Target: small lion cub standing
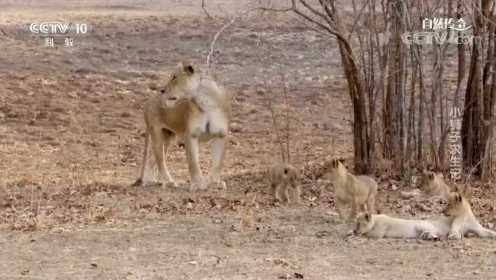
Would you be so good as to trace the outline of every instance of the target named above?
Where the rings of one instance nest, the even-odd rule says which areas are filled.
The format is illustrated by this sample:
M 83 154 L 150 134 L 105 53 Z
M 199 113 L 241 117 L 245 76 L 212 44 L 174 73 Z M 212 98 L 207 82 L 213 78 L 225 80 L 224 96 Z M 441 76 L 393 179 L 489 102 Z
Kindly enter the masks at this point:
M 346 205 L 351 205 L 351 212 L 349 218 L 352 222 L 356 218 L 360 206 L 362 211 L 373 213 L 375 210 L 375 202 L 378 186 L 376 181 L 371 176 L 359 175 L 357 176 L 350 173 L 342 163 L 342 160 L 338 159 L 334 159 L 324 163 L 324 173 L 326 177 L 333 181 L 335 189 L 336 207 L 341 219 L 345 219 L 344 214 Z
M 277 201 L 287 202 L 290 203 L 291 201 L 289 191 L 292 190 L 293 200 L 296 204 L 300 204 L 300 195 L 301 191 L 298 182 L 299 177 L 297 169 L 291 165 L 287 163 L 281 163 L 274 166 L 269 170 L 269 174 L 271 186 L 271 190 L 272 194 Z

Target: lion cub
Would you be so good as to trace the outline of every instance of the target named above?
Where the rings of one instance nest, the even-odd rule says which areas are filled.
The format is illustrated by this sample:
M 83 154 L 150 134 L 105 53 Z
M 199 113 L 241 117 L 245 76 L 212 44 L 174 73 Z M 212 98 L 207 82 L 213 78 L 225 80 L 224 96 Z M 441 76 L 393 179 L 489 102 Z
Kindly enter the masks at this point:
M 445 183 L 443 173 L 437 173 L 429 171 L 424 171 L 422 174 L 420 188 L 425 195 L 429 197 L 438 197 L 443 199 L 447 199 L 451 191 L 450 187 Z
M 300 204 L 300 194 L 301 192 L 300 187 L 298 184 L 299 175 L 297 169 L 291 165 L 287 163 L 283 163 L 273 166 L 269 171 L 269 175 L 271 186 L 271 192 L 274 197 L 276 201 L 280 201 L 290 203 L 290 196 L 289 194 L 291 190 L 293 196 L 293 200 L 296 204 Z
M 469 233 L 475 234 L 481 238 L 496 238 L 496 232 L 485 228 L 479 223 L 472 211 L 469 201 L 463 196 L 458 192 L 454 192 L 448 195 L 448 202 L 446 207 L 443 212 L 444 214 L 453 219 L 448 237 L 450 239 L 460 239 Z
M 411 220 L 392 217 L 383 214 L 377 215 L 365 213 L 360 215 L 357 219 L 356 227 L 354 231 L 355 235 L 362 235 L 374 238 L 400 238 L 404 239 L 417 238 L 428 240 L 432 240 L 439 239 L 447 236 L 450 229 L 451 219 L 447 217 L 441 217 L 437 219 L 421 220 Z
M 334 159 L 324 163 L 324 172 L 325 176 L 334 182 L 336 201 L 336 207 L 341 219 L 345 219 L 344 214 L 346 205 L 351 205 L 351 212 L 349 217 L 350 221 L 355 219 L 360 207 L 362 211 L 367 211 L 371 213 L 375 212 L 375 200 L 377 193 L 378 186 L 376 181 L 370 176 L 360 175 L 357 176 L 350 173 L 342 163 L 342 160 Z

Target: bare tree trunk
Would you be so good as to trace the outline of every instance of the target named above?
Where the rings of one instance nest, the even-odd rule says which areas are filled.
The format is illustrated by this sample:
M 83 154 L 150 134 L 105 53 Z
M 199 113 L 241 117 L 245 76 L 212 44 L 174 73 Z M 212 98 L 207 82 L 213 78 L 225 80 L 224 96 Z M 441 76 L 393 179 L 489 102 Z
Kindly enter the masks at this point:
M 419 103 L 418 101 L 419 107 L 418 121 L 417 134 L 418 134 L 417 139 L 417 161 L 419 162 L 423 162 L 423 138 L 424 122 L 424 118 L 425 114 L 424 113 L 425 91 L 423 79 L 423 75 L 422 60 L 421 61 L 420 59 L 418 68 L 419 74 Z
M 342 64 L 344 69 L 346 78 L 348 83 L 348 88 L 351 101 L 353 106 L 354 120 L 353 124 L 354 144 L 355 171 L 359 173 L 368 173 L 370 168 L 369 160 L 370 161 L 369 147 L 368 134 L 367 132 L 368 124 L 366 114 L 365 97 L 362 84 L 353 54 L 349 51 L 352 51 L 342 42 L 338 42 L 340 51 Z
M 361 70 L 366 71 L 364 64 L 360 67 L 354 51 L 352 47 L 350 37 L 344 35 L 347 33 L 345 27 L 341 24 L 339 15 L 333 0 L 319 1 L 319 4 L 314 5 L 305 0 L 291 0 L 291 10 L 299 16 L 337 39 L 342 64 L 347 81 L 349 94 L 353 108 L 354 120 L 353 125 L 354 149 L 355 171 L 359 173 L 369 173 L 371 164 L 370 158 L 371 143 L 368 135 L 369 127 L 367 112 L 367 103 L 364 84 L 364 78 L 361 74 Z
M 490 125 L 485 123 L 487 116 L 490 120 L 493 111 L 491 90 L 488 85 L 484 86 L 484 77 L 489 76 L 489 69 L 484 66 L 484 47 L 488 46 L 483 44 L 486 40 L 484 36 L 487 34 L 488 21 L 492 0 L 482 0 L 479 2 L 475 0 L 473 9 L 475 17 L 474 34 L 480 39 L 474 41 L 472 52 L 469 76 L 465 96 L 465 108 L 462 126 L 462 139 L 464 163 L 465 167 L 470 169 L 470 173 L 478 176 L 482 176 L 482 163 L 485 151 L 486 142 L 490 137 Z M 487 110 L 487 115 L 484 114 Z
M 463 44 L 458 44 L 457 46 L 458 64 L 458 74 L 457 85 L 456 90 L 454 96 L 454 106 L 452 107 L 459 107 L 459 99 L 461 87 L 462 83 L 465 78 L 465 45 Z M 462 18 L 462 8 L 461 1 L 463 0 L 458 0 L 457 5 L 457 13 L 456 18 L 458 19 Z M 457 31 L 459 37 L 461 36 L 461 32 Z
M 492 145 L 491 145 L 494 132 L 495 109 L 496 97 L 496 33 L 496 25 L 489 23 L 489 35 L 487 53 L 487 57 L 488 59 L 484 68 L 483 77 L 483 83 L 484 87 L 483 92 L 483 129 L 481 137 L 482 156 L 481 171 L 481 177 L 484 181 L 488 179 L 491 169 L 491 155 Z
M 416 94 L 415 86 L 417 82 L 418 65 L 415 61 L 414 55 L 412 49 L 410 54 L 411 63 L 413 66 L 411 82 L 410 105 L 409 103 L 408 127 L 406 151 L 406 155 L 410 155 L 416 150 L 414 146 L 416 143 L 415 124 L 416 112 L 415 108 L 416 103 L 415 92 Z M 412 168 L 412 157 L 409 157 L 408 162 L 408 168 Z
M 388 71 L 388 82 L 386 92 L 386 97 L 383 116 L 384 126 L 384 136 L 385 138 L 384 153 L 387 159 L 392 159 L 396 166 L 403 170 L 404 164 L 404 88 L 406 77 L 405 47 L 401 39 L 401 34 L 405 31 L 403 20 L 405 16 L 405 8 L 402 1 L 397 0 L 392 2 L 391 6 L 392 10 L 393 23 L 391 26 L 393 35 L 390 42 L 390 49 L 392 49 L 392 55 L 389 56 Z

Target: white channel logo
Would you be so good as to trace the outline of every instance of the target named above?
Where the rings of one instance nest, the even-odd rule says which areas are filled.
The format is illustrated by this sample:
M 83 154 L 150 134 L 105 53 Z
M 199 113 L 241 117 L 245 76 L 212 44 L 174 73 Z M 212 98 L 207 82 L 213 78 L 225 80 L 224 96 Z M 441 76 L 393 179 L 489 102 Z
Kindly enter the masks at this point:
M 40 23 L 30 23 L 29 29 L 33 34 L 48 35 L 62 35 L 70 33 L 81 34 L 86 34 L 88 31 L 88 25 L 84 23 L 75 23 L 53 22 L 44 22 Z

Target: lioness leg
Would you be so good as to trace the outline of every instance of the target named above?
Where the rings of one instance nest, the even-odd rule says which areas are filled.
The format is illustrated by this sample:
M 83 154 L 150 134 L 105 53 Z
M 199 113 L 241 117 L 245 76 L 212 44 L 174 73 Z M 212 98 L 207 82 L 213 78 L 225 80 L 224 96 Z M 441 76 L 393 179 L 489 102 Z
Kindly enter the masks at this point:
M 300 204 L 301 202 L 301 198 L 300 200 L 301 194 L 301 190 L 299 185 L 293 184 L 293 191 L 294 199 L 293 199 L 295 204 Z
M 150 137 L 148 133 L 146 133 L 145 138 L 145 144 L 143 154 L 143 158 L 142 165 L 140 171 L 140 175 L 139 177 L 133 185 L 134 186 L 145 186 L 148 182 L 148 177 L 145 177 L 145 172 L 150 168 L 149 165 L 149 139 Z
M 168 150 L 170 146 L 174 140 L 174 135 L 170 133 L 164 133 L 163 150 L 163 166 L 165 170 L 165 173 L 167 181 L 166 185 L 170 187 L 176 187 L 176 184 L 174 180 L 170 174 L 168 170 L 168 167 L 166 162 L 168 151 Z
M 475 233 L 478 237 L 483 238 L 496 238 L 496 232 L 493 231 L 485 228 L 479 224 L 474 224 L 469 227 L 469 231 Z
M 270 192 L 273 198 L 275 199 L 276 196 L 277 186 L 274 182 L 271 182 L 271 192 Z
M 207 187 L 203 181 L 203 176 L 199 164 L 199 141 L 197 137 L 193 137 L 189 135 L 186 138 L 186 151 L 187 155 L 189 172 L 191 177 L 191 190 L 196 188 L 203 189 Z
M 166 151 L 170 143 L 171 137 L 165 137 L 164 133 L 160 130 L 154 130 L 151 134 L 152 145 L 155 161 L 158 167 L 160 178 L 163 184 L 163 186 L 167 186 L 169 184 L 175 184 L 165 164 L 164 150 Z
M 274 194 L 275 200 L 278 202 L 283 202 L 283 199 L 281 197 L 281 192 L 285 187 L 283 183 L 278 183 L 275 187 Z
M 371 193 L 368 198 L 367 201 L 366 205 L 365 203 L 367 209 L 365 210 L 369 213 L 375 213 L 375 194 L 373 193 Z
M 226 138 L 225 137 L 221 138 L 217 138 L 212 141 L 211 146 L 212 162 L 212 166 L 210 174 L 210 178 L 211 182 L 216 184 L 220 184 L 222 188 L 225 188 L 225 182 L 221 181 L 221 169 L 225 154 Z
M 463 233 L 462 231 L 464 223 L 464 219 L 462 218 L 455 218 L 452 223 L 448 237 L 448 239 L 462 239 L 464 234 Z
M 288 184 L 284 184 L 286 185 L 283 185 L 282 190 L 283 202 L 286 203 L 290 203 L 290 196 L 289 192 L 290 186 Z
M 345 212 L 346 202 L 338 198 L 336 201 L 336 208 L 338 212 L 341 219 L 343 220 L 347 219 L 345 217 Z
M 349 221 L 354 221 L 356 219 L 360 205 L 358 199 L 354 198 L 351 202 L 352 209 L 351 207 L 351 212 L 349 217 Z

